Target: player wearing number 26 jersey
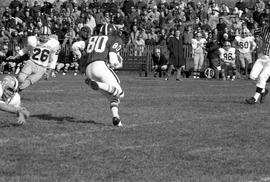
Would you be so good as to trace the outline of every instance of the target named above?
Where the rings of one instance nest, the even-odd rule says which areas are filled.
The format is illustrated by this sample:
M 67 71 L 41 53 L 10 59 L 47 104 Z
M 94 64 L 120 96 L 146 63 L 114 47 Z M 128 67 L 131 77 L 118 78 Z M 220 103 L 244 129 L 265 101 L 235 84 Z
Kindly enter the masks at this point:
M 116 28 L 110 24 L 106 24 L 101 27 L 100 35 L 96 36 L 92 36 L 85 41 L 81 41 L 75 42 L 72 46 L 73 55 L 79 59 L 82 58 L 81 63 L 86 65 L 86 75 L 87 77 L 85 82 L 94 90 L 98 90 L 109 99 L 110 103 L 110 107 L 112 112 L 113 118 L 113 124 L 116 126 L 123 126 L 119 116 L 118 111 L 118 107 L 121 98 L 123 98 L 124 94 L 120 85 L 120 81 L 117 76 L 112 69 L 122 68 L 122 58 L 119 53 L 122 48 L 122 41 L 116 34 Z M 84 27 L 81 30 L 82 34 L 86 32 L 88 28 Z M 82 56 L 83 51 L 87 56 Z
M 15 56 L 11 58 L 11 59 L 28 54 L 30 58 L 26 63 L 19 74 L 18 79 L 20 83 L 19 88 L 19 90 L 23 90 L 32 84 L 36 83 L 37 81 L 41 79 L 44 74 L 45 73 L 48 66 L 55 66 L 55 64 L 58 58 L 58 54 L 60 47 L 59 41 L 55 38 L 54 37 L 40 36 L 41 37 L 33 36 L 29 36 L 27 40 L 27 46 L 18 52 L 18 55 Z

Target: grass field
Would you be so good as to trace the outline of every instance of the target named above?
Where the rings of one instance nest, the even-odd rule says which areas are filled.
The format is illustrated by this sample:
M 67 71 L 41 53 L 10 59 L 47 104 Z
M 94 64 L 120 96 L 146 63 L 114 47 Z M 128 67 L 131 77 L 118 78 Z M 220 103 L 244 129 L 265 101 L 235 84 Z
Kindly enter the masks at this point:
M 12 124 L 16 121 L 16 117 L 1 111 L 0 134 L 0 182 L 15 181 L 50 181 L 68 181 L 72 182 L 89 181 L 120 181 L 127 182 L 131 181 L 170 182 L 219 182 L 236 181 L 253 182 L 265 182 L 270 181 L 270 98 L 262 105 L 248 105 L 244 103 L 244 99 L 252 95 L 255 87 L 253 82 L 245 80 L 228 81 L 200 80 L 187 79 L 180 82 L 173 80 L 166 81 L 159 79 L 139 77 L 133 75 L 119 74 L 125 93 L 125 97 L 121 104 L 121 114 L 124 126 L 120 128 L 112 127 L 111 116 L 107 101 L 97 92 L 93 91 L 84 84 L 82 76 L 74 77 L 70 75 L 57 77 L 49 81 L 42 81 L 22 92 L 23 103 L 32 112 L 27 124 L 19 127 Z

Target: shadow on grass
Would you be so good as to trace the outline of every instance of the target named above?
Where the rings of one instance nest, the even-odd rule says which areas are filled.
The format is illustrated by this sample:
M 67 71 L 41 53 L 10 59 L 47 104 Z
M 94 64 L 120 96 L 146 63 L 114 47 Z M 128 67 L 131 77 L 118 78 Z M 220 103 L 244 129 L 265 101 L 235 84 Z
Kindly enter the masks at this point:
M 57 121 L 58 124 L 63 124 L 64 122 L 81 123 L 91 124 L 100 125 L 104 126 L 106 124 L 102 123 L 98 123 L 92 120 L 76 120 L 76 118 L 68 116 L 53 116 L 50 114 L 40 114 L 36 115 L 32 115 L 29 117 L 33 118 L 37 118 L 41 120 L 56 121 Z
M 17 123 L 13 123 L 1 122 L 0 124 L 0 128 L 4 128 L 15 127 L 19 127 L 23 125 Z

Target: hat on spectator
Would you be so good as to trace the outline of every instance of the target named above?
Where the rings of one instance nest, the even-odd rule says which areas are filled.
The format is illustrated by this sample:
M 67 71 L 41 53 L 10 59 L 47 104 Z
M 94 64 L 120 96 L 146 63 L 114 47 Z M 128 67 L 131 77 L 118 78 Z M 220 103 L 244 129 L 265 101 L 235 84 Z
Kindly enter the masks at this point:
M 157 8 L 156 4 L 154 7 L 153 5 L 153 9 L 157 9 Z

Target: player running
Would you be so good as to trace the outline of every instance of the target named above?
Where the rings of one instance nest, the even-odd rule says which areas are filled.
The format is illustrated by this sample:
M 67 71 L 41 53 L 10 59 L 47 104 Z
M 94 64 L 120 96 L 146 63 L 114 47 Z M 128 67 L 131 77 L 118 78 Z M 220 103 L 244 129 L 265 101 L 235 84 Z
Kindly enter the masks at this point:
M 220 59 L 222 63 L 222 72 L 223 80 L 230 79 L 233 81 L 235 80 L 236 76 L 236 63 L 235 65 L 236 49 L 233 47 L 231 47 L 231 43 L 228 41 L 227 40 L 224 44 L 224 48 L 219 48 L 220 54 Z M 232 71 L 232 74 L 230 74 L 230 71 Z
M 1 82 L 0 80 L 0 110 L 11 113 L 16 114 L 18 117 L 18 119 L 17 123 L 20 124 L 24 124 L 29 116 L 30 114 L 28 110 L 26 108 L 22 107 L 21 106 L 21 100 L 20 96 L 16 91 L 18 87 L 18 81 L 15 77 L 11 76 L 5 76 Z
M 269 23 L 264 26 L 264 27 L 257 31 L 258 33 L 261 37 L 263 41 L 263 45 L 262 47 L 263 53 L 259 57 L 254 64 L 250 74 L 250 78 L 257 81 L 256 86 L 256 91 L 253 97 L 246 99 L 246 103 L 250 104 L 263 103 L 264 103 L 266 95 L 268 94 L 268 90 L 264 87 L 266 87 L 266 83 L 270 75 L 270 30 Z M 270 22 L 270 19 L 267 21 Z
M 85 64 L 86 68 L 85 72 L 87 77 L 85 83 L 89 85 L 93 90 L 98 90 L 110 100 L 110 106 L 113 117 L 112 121 L 114 126 L 123 126 L 118 112 L 118 108 L 120 101 L 120 99 L 124 97 L 124 93 L 120 85 L 120 81 L 117 76 L 112 69 L 122 68 L 122 57 L 118 54 L 122 48 L 123 41 L 117 36 L 117 30 L 112 24 L 106 24 L 101 27 L 99 36 L 92 36 L 88 38 L 89 34 L 91 33 L 89 27 L 83 27 L 81 30 L 81 36 L 84 40 L 76 42 L 72 45 L 72 50 L 74 54 L 77 58 L 82 60 L 81 64 Z M 85 55 L 82 55 L 82 51 L 86 53 Z
M 18 90 L 21 91 L 40 80 L 42 77 L 46 72 L 47 68 L 52 69 L 54 69 L 57 60 L 60 47 L 60 44 L 58 40 L 54 37 L 49 37 L 45 35 L 41 35 L 40 37 L 34 36 L 29 36 L 27 39 L 27 46 L 19 51 L 17 55 L 9 57 L 8 59 L 16 59 L 21 56 L 22 56 L 27 53 L 30 55 L 30 58 L 26 63 L 22 69 L 18 76 L 19 85 Z

